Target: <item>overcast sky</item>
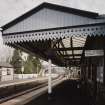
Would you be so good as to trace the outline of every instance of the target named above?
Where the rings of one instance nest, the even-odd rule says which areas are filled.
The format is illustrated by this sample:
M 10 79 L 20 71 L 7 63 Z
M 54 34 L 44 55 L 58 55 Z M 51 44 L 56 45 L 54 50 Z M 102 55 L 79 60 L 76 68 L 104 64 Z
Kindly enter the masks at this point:
M 100 14 L 105 14 L 105 0 L 0 0 L 0 26 L 1 26 L 5 24 L 15 18 L 21 15 L 27 11 L 33 8 L 41 3 L 45 1 L 53 3 L 55 3 L 70 7 L 76 8 L 89 11 L 98 12 Z M 3 57 L 8 53 L 8 49 L 3 46 L 2 44 L 2 40 L 0 37 L 0 55 L 4 56 Z M 10 49 L 9 50 L 10 52 Z M 4 52 L 6 53 L 3 53 Z
M 39 4 L 45 1 L 52 2 L 50 3 L 55 3 L 68 6 L 71 7 L 72 7 L 85 10 L 97 12 L 101 14 L 104 14 L 105 12 L 105 0 L 0 0 L 0 25 L 2 25 L 15 18 L 24 13 L 32 8 L 33 8 Z

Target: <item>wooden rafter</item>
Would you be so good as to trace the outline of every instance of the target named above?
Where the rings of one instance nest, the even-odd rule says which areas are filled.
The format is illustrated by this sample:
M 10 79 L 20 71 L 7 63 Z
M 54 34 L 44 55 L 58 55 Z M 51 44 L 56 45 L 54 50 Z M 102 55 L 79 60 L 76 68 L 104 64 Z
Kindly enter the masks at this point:
M 85 56 L 86 44 L 88 40 L 88 37 L 87 37 L 84 45 L 81 57 L 81 61 L 79 62 L 82 62 L 82 60 L 84 57 Z
M 65 58 L 65 60 L 74 61 L 80 61 L 80 58 Z
M 63 49 L 64 48 L 65 48 L 64 44 L 61 40 L 60 43 Z M 65 51 L 65 54 L 67 54 L 67 51 Z M 63 55 L 64 55 L 64 54 L 63 53 Z
M 70 41 L 70 45 L 72 49 L 72 54 L 74 59 L 74 54 L 73 45 L 73 41 L 71 36 Z
M 67 48 L 54 48 L 51 50 L 56 51 L 63 51 L 76 50 L 83 50 L 83 47 L 72 47 L 74 48 L 69 47 Z
M 72 54 L 68 54 L 66 55 L 62 55 L 65 57 L 69 57 L 73 56 Z M 74 54 L 74 56 L 80 56 L 82 55 L 80 54 Z

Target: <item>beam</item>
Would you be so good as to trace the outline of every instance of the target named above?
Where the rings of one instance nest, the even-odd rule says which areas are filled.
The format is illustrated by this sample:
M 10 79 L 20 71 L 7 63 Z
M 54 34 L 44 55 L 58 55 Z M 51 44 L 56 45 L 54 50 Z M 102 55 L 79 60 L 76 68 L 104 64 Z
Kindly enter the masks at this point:
M 76 50 L 83 50 L 84 48 L 85 47 L 74 47 L 72 48 L 70 47 L 66 48 L 52 48 L 52 51 L 63 51 Z M 102 48 L 85 48 L 86 51 L 87 50 L 102 50 Z M 44 50 L 44 49 L 43 48 L 43 50 Z
M 64 58 L 65 60 L 76 61 L 80 61 L 80 58 Z
M 73 58 L 74 58 L 74 54 L 73 45 L 73 41 L 71 36 L 70 41 L 70 45 L 71 45 Z
M 63 48 L 65 48 L 65 47 L 62 41 L 60 43 Z M 65 54 L 67 54 L 67 51 L 65 51 Z
M 80 61 L 81 63 L 84 58 L 85 56 L 86 45 L 89 37 L 89 35 L 86 39 L 84 46 L 81 57 L 81 61 Z
M 71 54 L 66 54 L 68 55 L 63 55 L 63 57 L 69 57 L 74 56 Z M 75 57 L 76 56 L 81 56 L 81 54 L 74 54 Z
M 60 38 L 59 40 L 53 41 L 53 48 L 57 46 L 55 45 L 58 44 L 61 40 Z
M 72 66 L 75 66 L 80 65 L 80 61 L 69 61 L 68 64 Z
M 72 47 L 74 48 L 69 47 L 67 48 L 55 48 L 51 50 L 54 51 L 62 51 L 75 50 L 83 50 L 83 47 Z

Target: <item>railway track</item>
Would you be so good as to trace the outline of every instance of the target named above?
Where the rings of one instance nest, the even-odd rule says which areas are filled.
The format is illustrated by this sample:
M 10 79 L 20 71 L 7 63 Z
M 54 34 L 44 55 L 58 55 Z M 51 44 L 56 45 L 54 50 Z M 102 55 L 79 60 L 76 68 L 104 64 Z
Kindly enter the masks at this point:
M 11 96 L 7 96 L 5 97 L 0 99 L 0 104 L 7 101 L 20 96 L 31 92 L 41 88 L 47 86 L 48 83 L 46 82 L 44 82 L 40 84 L 33 88 L 25 90 L 26 91 L 22 91 L 15 94 L 9 95 Z

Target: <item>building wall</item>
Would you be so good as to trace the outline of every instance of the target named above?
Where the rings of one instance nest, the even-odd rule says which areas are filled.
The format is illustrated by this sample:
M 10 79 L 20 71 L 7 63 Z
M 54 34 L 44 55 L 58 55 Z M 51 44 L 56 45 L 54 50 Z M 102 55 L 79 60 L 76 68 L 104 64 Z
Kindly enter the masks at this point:
M 3 67 L 0 69 L 1 73 L 0 72 L 1 76 L 1 81 L 4 81 L 13 80 L 14 69 L 12 68 L 7 68 Z

